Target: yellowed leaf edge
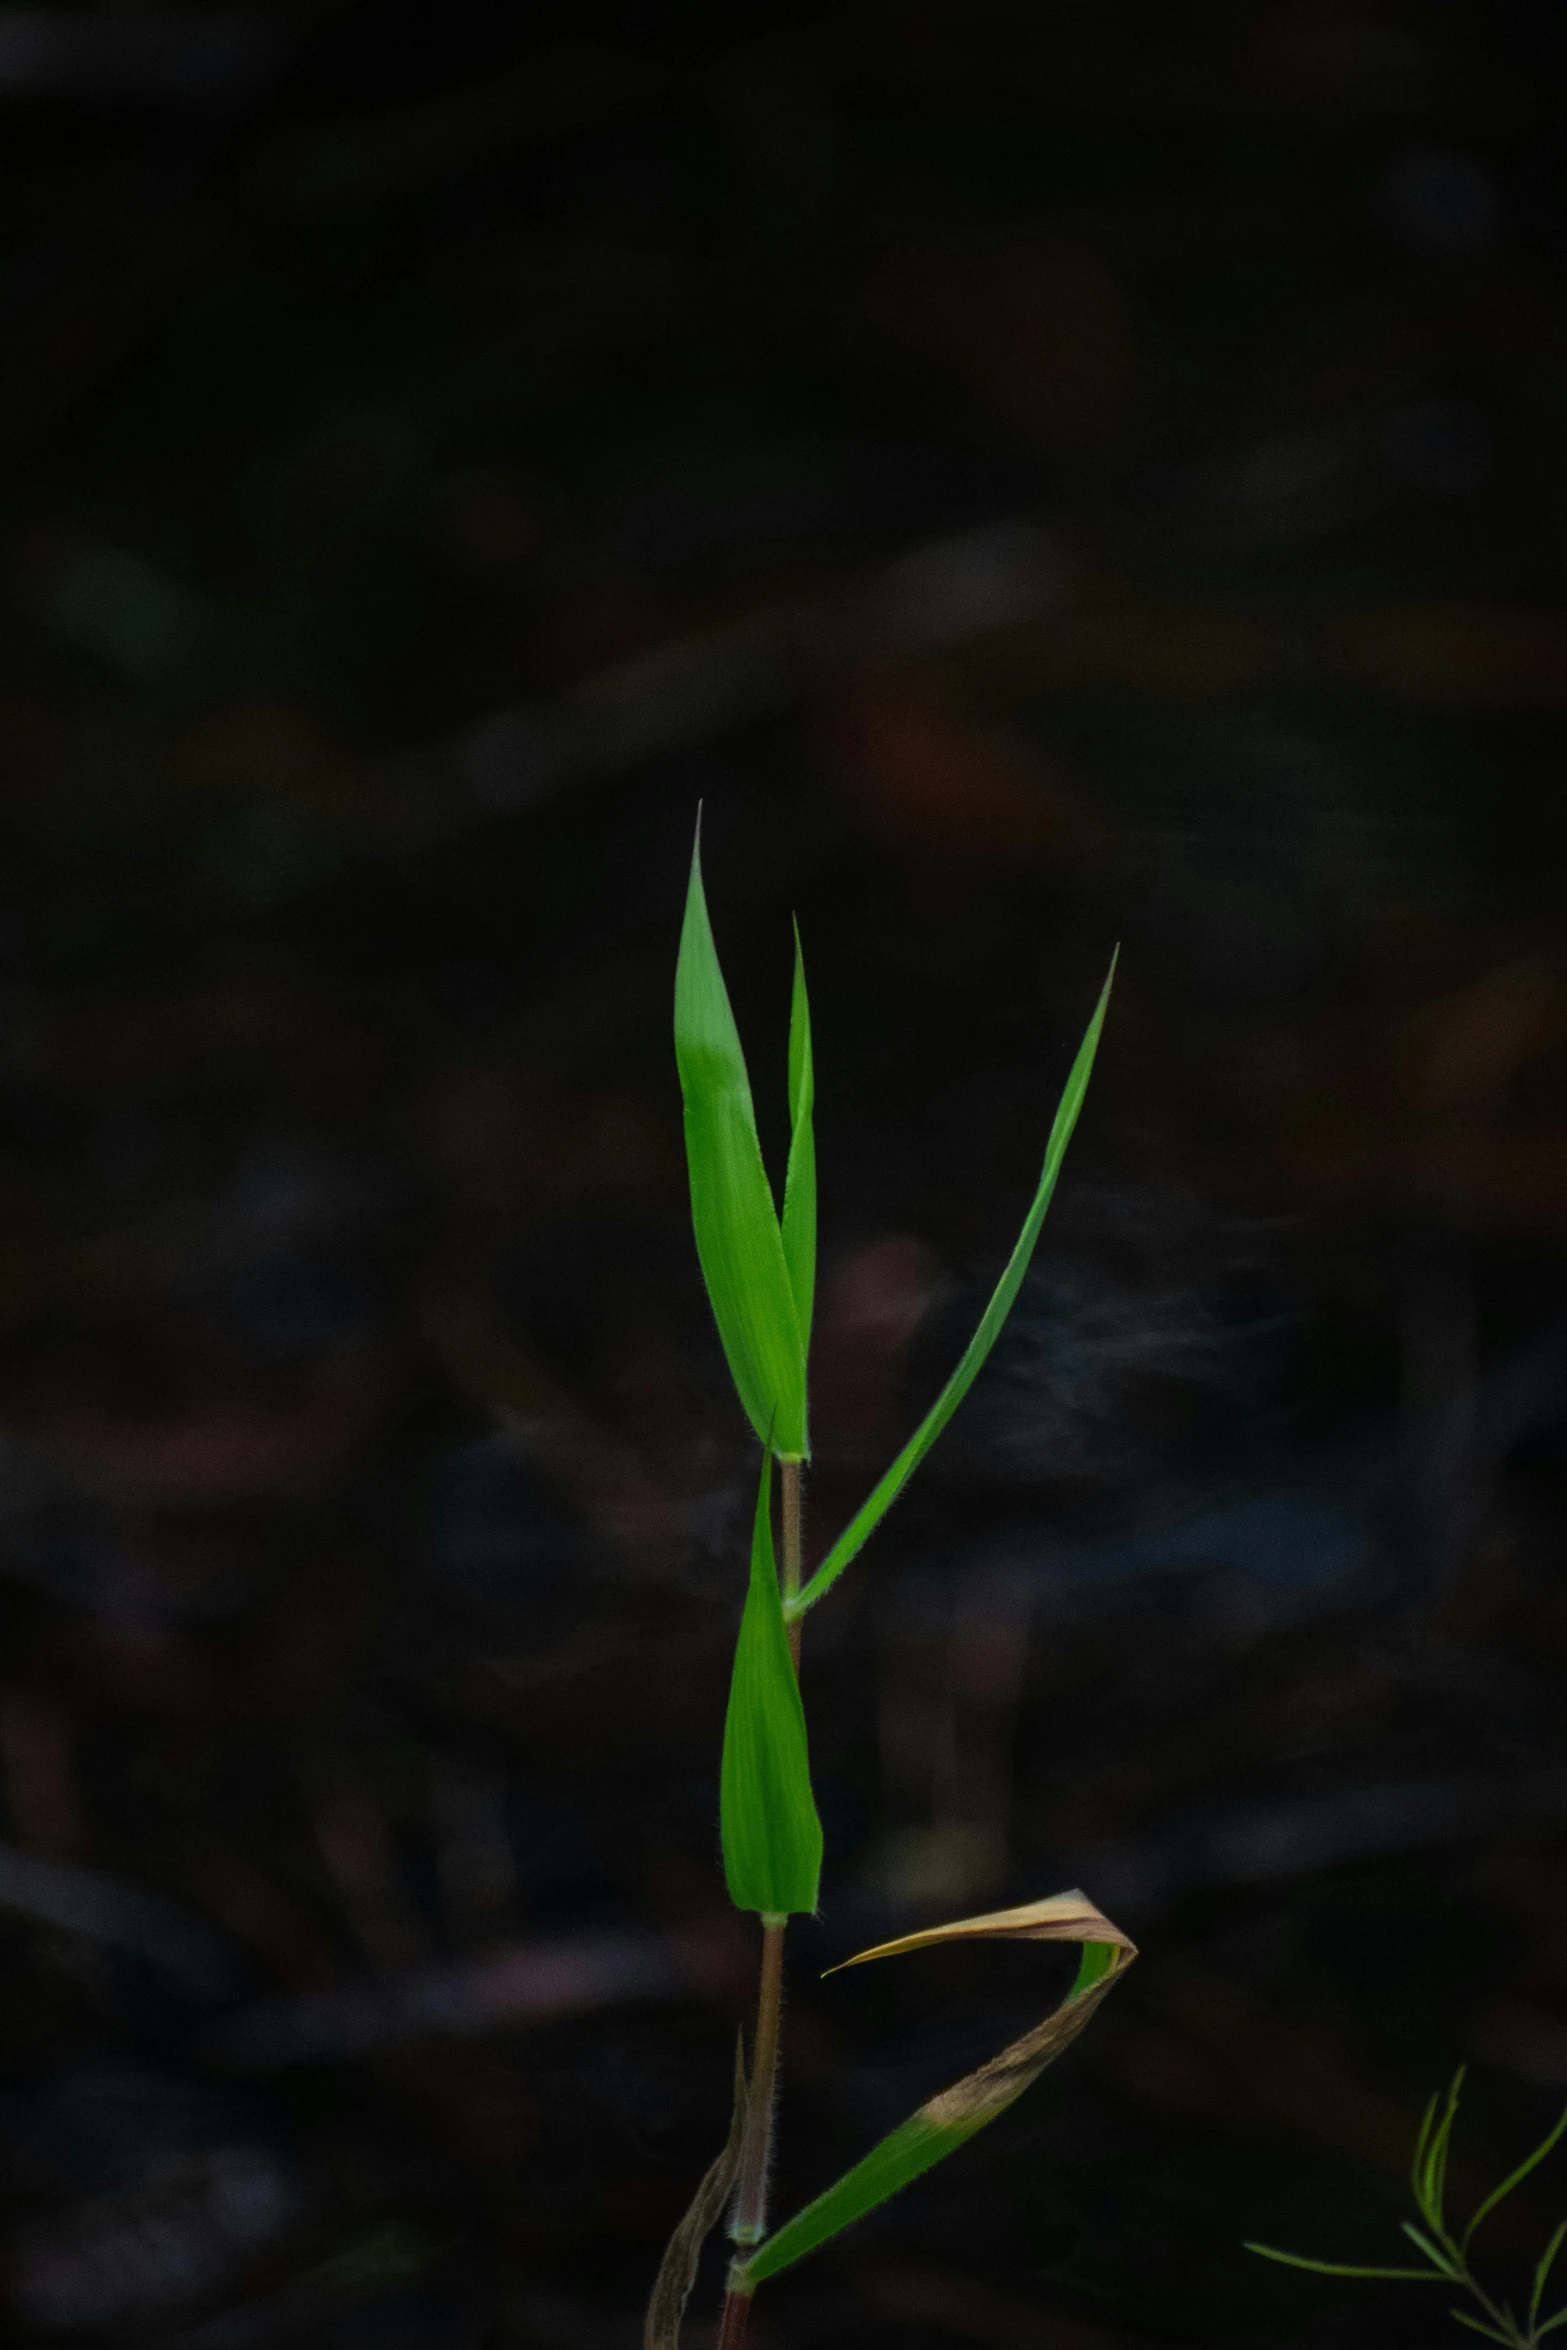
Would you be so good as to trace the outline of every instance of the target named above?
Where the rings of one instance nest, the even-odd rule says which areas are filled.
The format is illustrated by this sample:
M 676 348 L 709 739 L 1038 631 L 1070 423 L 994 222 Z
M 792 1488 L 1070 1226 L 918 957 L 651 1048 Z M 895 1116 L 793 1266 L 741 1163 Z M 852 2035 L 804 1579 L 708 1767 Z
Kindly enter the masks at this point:
M 923 2149 L 903 2180 L 905 2185 L 1011 2106 L 1080 2033 L 1137 1954 L 1135 1944 L 1082 1893 L 1075 1890 L 1039 1902 L 923 1930 L 863 1951 L 843 1966 L 953 1941 L 984 1939 L 1064 1940 L 1107 1948 L 1114 1954 L 1107 1972 L 1068 1994 L 1043 2022 L 1008 2045 L 997 2056 L 924 2103 L 877 2148 L 756 2249 L 739 2273 L 740 2289 L 748 2291 L 827 2240 L 826 2236 L 785 2251 L 812 2213 L 839 2197 L 845 2186 L 883 2150 L 904 2139 Z M 831 2234 L 865 2214 L 862 2210 L 835 2224 Z
M 1116 1946 L 1127 1953 L 1126 1963 L 1136 1956 L 1136 1945 L 1077 1888 L 1025 1905 L 923 1929 L 863 1951 L 825 1971 L 830 1973 L 877 1959 L 958 1940 L 992 1938 L 1035 1940 L 1060 1940 Z
M 1077 1888 L 1026 1905 L 924 1929 L 863 1951 L 828 1972 L 878 1959 L 953 1942 L 984 1939 L 1061 1940 L 1114 1947 L 1118 1957 L 1107 1973 L 1081 1991 L 1072 1993 L 1043 2022 L 1008 2045 L 999 2054 L 917 2108 L 918 2115 L 939 2128 L 976 2127 L 1005 2111 L 1079 2034 L 1110 1989 L 1137 1956 L 1136 1945 Z

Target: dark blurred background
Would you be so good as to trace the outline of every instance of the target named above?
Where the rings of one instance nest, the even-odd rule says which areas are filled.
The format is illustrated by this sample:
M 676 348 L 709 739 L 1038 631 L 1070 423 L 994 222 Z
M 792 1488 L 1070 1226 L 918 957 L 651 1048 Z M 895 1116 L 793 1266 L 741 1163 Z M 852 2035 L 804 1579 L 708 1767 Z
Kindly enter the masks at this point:
M 778 1165 L 793 911 L 815 996 L 823 1214 L 809 1542 L 830 1539 L 953 1362 L 1029 1200 L 1056 1093 L 1116 941 L 1121 973 L 1086 1117 L 1009 1334 L 912 1494 L 810 1625 L 805 1669 L 828 1857 L 821 1919 L 795 1935 L 779 2207 L 803 2201 L 915 2104 L 1044 2012 L 1063 1978 L 1033 1949 L 928 1957 L 819 1983 L 829 1963 L 897 1930 L 1081 1883 L 1145 1950 L 1088 2039 L 991 2133 L 758 2303 L 758 2350 L 1105 2350 L 1195 2343 L 1356 2350 L 1449 2337 L 1439 2299 L 1266 2269 L 1240 2240 L 1396 2262 L 1403 2165 L 1426 2094 L 1472 2059 L 1455 2179 L 1473 2199 L 1546 2127 L 1567 2084 L 1567 282 L 1567 15 L 1556 0 L 841 0 L 827 10 L 285 0 L 258 6 L 0 5 L 0 2299 L 13 2336 L 195 2350 L 632 2350 L 661 2245 L 720 2140 L 753 1948 L 722 1896 L 715 1769 L 756 1465 L 709 1323 L 689 1234 L 668 1010 L 694 811 L 705 801 L 709 897 Z M 1520 2275 L 1567 2196 L 1558 2167 L 1493 2226 L 1495 2273 Z M 711 2340 L 715 2255 L 687 2338 Z

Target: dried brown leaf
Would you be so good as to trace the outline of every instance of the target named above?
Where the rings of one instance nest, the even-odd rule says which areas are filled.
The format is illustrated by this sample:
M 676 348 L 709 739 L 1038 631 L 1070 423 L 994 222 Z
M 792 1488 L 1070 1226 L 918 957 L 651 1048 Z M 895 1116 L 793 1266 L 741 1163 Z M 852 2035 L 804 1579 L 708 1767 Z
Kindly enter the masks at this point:
M 742 2045 L 737 2043 L 733 2111 L 727 2143 L 701 2181 L 691 2203 L 668 2242 L 644 2320 L 643 2350 L 678 2350 L 685 2309 L 694 2283 L 703 2245 L 722 2214 L 738 2174 L 748 2101 Z

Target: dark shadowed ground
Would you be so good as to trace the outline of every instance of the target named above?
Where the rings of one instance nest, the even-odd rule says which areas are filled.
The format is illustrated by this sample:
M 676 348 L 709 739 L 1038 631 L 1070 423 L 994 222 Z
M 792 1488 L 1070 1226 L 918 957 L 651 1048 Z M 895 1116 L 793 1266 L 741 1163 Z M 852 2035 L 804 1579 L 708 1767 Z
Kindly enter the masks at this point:
M 715 1769 L 755 1476 L 690 1245 L 668 1004 L 693 818 L 705 801 L 709 898 L 778 1165 L 793 911 L 815 999 L 823 1227 L 808 1539 L 824 1548 L 952 1364 L 1029 1199 L 1056 1093 L 1116 941 L 1121 973 L 1090 1103 L 1014 1325 L 921 1483 L 811 1623 L 804 1666 L 828 1856 L 821 1918 L 795 1937 L 778 2207 L 803 2201 L 922 2098 L 1038 2017 L 1066 1979 L 1030 1948 L 930 1957 L 818 1982 L 834 1959 L 914 1925 L 1082 1884 L 1145 1950 L 1089 2037 L 988 2136 L 758 2304 L 756 2350 L 1393 2350 L 1451 2338 L 1439 2296 L 1296 2277 L 1248 2258 L 1243 2237 L 1397 2262 L 1402 2169 L 1427 2093 L 1473 2062 L 1454 2180 L 1474 2200 L 1549 2123 L 1567 2083 L 1567 18 L 1554 2 L 846 0 L 826 9 L 137 4 L 0 8 L 0 2293 L 18 2339 L 177 2350 L 632 2350 L 660 2248 L 721 2137 L 752 1950 L 722 1897 Z M 1488 2239 L 1509 2290 L 1567 2204 L 1564 2167 L 1544 2170 Z M 716 2258 L 687 2339 L 711 2342 Z

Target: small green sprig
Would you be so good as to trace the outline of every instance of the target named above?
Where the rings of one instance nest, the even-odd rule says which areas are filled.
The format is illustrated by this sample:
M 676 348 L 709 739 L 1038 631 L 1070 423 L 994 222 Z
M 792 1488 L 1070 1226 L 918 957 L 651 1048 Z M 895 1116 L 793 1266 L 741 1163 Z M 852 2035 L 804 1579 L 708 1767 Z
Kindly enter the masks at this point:
M 699 819 L 675 975 L 675 1050 L 683 1098 L 693 1229 L 704 1282 L 738 1398 L 762 1447 L 748 1586 L 731 1675 L 720 1779 L 720 1831 L 726 1882 L 736 1908 L 758 1915 L 762 1930 L 756 2028 L 749 2065 L 740 2054 L 731 2135 L 670 2241 L 648 2309 L 643 2350 L 675 2350 L 704 2239 L 727 2203 L 733 2245 L 717 2350 L 740 2350 L 756 2286 L 832 2240 L 1003 2112 L 1074 2039 L 1136 1953 L 1121 1931 L 1078 1891 L 925 1930 L 859 1955 L 868 1960 L 944 1942 L 1016 1938 L 1079 1943 L 1083 1956 L 1073 1988 L 1041 2024 L 923 2106 L 782 2228 L 766 2232 L 780 2037 L 784 1934 L 789 1918 L 816 1908 L 824 1842 L 811 1784 L 806 1720 L 797 1675 L 802 1622 L 870 1538 L 968 1393 L 1000 1333 L 1028 1269 L 1086 1093 L 1114 980 L 1114 960 L 1071 1068 L 1049 1132 L 1040 1179 L 1017 1241 L 970 1341 L 929 1411 L 806 1582 L 802 1565 L 802 1472 L 809 1457 L 808 1360 L 813 1318 L 817 1231 L 813 1049 L 803 958 L 796 929 L 788 1056 L 790 1146 L 780 1211 L 762 1158 L 747 1067 L 715 944 L 703 886 Z M 775 1558 L 770 1505 L 775 1463 L 782 1491 L 783 1560 Z
M 1376 2266 L 1328 2262 L 1249 2241 L 1244 2248 L 1268 2259 L 1315 2273 L 1359 2279 L 1386 2279 L 1447 2285 L 1468 2296 L 1482 2315 L 1455 2306 L 1448 2311 L 1456 2323 L 1512 2350 L 1530 2350 L 1567 2321 L 1567 2305 L 1542 2320 L 1541 2308 L 1550 2273 L 1567 2231 L 1567 2220 L 1558 2225 L 1537 2262 L 1525 2316 L 1520 2320 L 1509 2302 L 1494 2299 L 1475 2276 L 1469 2260 L 1469 2245 L 1480 2225 L 1550 2153 L 1567 2130 L 1567 2109 L 1551 2131 L 1479 2205 L 1459 2235 L 1452 2233 L 1445 2212 L 1449 2148 L 1466 2072 L 1460 2067 L 1444 2098 L 1433 2096 L 1425 2112 L 1411 2163 L 1411 2190 L 1421 2224 L 1402 2222 L 1403 2231 L 1422 2256 L 1422 2266 Z

